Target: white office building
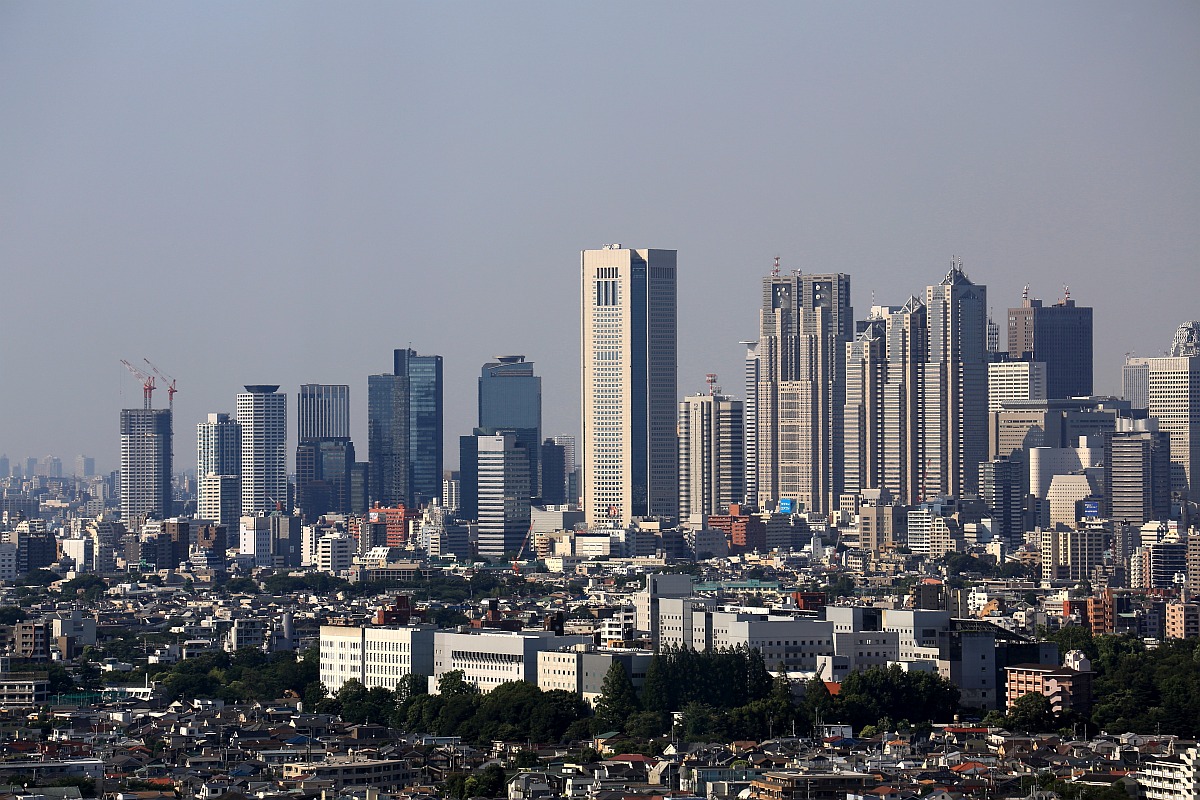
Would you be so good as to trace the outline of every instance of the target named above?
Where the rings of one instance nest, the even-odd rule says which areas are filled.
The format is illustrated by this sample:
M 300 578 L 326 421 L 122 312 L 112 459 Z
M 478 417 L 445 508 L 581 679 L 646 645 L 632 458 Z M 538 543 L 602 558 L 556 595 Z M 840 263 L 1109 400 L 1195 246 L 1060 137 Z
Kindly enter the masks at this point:
M 246 515 L 273 511 L 279 503 L 286 504 L 288 493 L 287 460 L 287 395 L 279 392 L 277 385 L 245 385 L 245 393 L 238 393 L 236 399 L 237 421 L 241 428 L 241 514 Z
M 322 625 L 320 629 L 319 662 L 319 678 L 328 692 L 335 693 L 348 681 L 356 680 L 368 688 L 379 687 L 394 689 L 404 677 L 410 674 L 433 675 L 433 649 L 435 626 L 423 625 L 384 627 Z
M 466 681 L 476 684 L 484 694 L 504 683 L 514 681 L 525 681 L 536 684 L 538 672 L 538 652 L 591 643 L 591 636 L 561 636 L 551 631 L 501 631 L 484 629 L 470 632 L 438 631 L 434 637 L 434 659 L 430 690 L 437 692 L 437 679 L 446 672 L 461 670 Z

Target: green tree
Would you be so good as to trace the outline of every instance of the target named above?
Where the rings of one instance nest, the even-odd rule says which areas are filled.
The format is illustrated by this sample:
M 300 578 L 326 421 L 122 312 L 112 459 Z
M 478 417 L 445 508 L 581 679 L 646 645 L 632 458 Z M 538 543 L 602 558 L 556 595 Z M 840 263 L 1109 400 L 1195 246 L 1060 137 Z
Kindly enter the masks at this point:
M 631 680 L 622 663 L 618 661 L 614 661 L 605 675 L 602 685 L 601 695 L 596 705 L 596 723 L 599 732 L 623 730 L 628 718 L 641 708 Z
M 442 674 L 438 680 L 438 688 L 439 694 L 448 697 L 465 696 L 469 695 L 474 696 L 480 694 L 479 687 L 473 683 L 465 680 L 465 673 L 461 670 L 451 670 Z
M 1032 733 L 1046 732 L 1054 729 L 1055 721 L 1052 713 L 1049 699 L 1037 692 L 1029 692 L 1016 699 L 1009 710 L 1006 718 L 1008 727 L 1021 732 Z
M 642 687 L 641 700 L 642 705 L 647 711 L 664 712 L 671 710 L 668 668 L 664 656 L 657 653 L 652 656 L 648 666 Z

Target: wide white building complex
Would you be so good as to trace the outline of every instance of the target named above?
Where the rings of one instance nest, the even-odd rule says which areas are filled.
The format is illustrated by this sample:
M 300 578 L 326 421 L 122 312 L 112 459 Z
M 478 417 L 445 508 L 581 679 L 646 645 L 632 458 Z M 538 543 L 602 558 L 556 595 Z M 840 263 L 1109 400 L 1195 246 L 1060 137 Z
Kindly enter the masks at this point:
M 331 694 L 337 692 L 347 681 L 356 680 L 368 688 L 379 686 L 394 690 L 402 678 L 410 674 L 432 675 L 435 626 L 428 625 L 381 627 L 322 625 L 320 631 L 319 674 L 322 684 Z

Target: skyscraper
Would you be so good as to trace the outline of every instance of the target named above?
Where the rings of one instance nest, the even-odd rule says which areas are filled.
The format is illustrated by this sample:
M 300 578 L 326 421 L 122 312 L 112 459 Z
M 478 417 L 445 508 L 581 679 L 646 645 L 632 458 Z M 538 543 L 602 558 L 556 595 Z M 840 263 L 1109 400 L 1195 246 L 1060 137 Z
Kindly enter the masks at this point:
M 955 263 L 940 284 L 926 288 L 926 305 L 928 310 L 929 348 L 923 370 L 923 450 L 922 481 L 928 492 L 960 497 L 977 492 L 980 463 L 988 459 L 988 401 L 986 332 L 987 310 L 986 287 L 972 283 L 962 269 L 961 263 Z
M 729 505 L 740 503 L 744 495 L 743 406 L 741 401 L 710 391 L 710 393 L 687 396 L 679 406 L 679 441 L 680 499 L 679 516 L 681 520 L 729 513 Z
M 324 514 L 331 513 L 345 514 L 351 512 L 351 474 L 355 461 L 355 450 L 349 437 L 307 438 L 296 447 L 296 503 L 304 520 L 312 520 Z
M 121 518 L 128 523 L 141 514 L 161 520 L 172 515 L 172 412 L 168 409 L 123 409 L 120 414 L 121 456 L 120 478 L 121 482 Z
M 842 487 L 842 420 L 845 402 L 845 345 L 853 339 L 853 313 L 850 304 L 850 277 L 844 274 L 781 275 L 777 269 L 763 281 L 758 350 L 757 432 L 758 490 L 760 506 L 791 498 L 807 510 L 824 513 L 834 508 Z
M 555 445 L 563 447 L 564 478 L 566 489 L 566 502 L 573 504 L 579 502 L 579 466 L 577 458 L 576 437 L 565 435 L 556 435 L 551 438 Z
M 1027 286 L 1022 298 L 1022 306 L 1008 310 L 1008 353 L 1011 360 L 1042 362 L 1046 364 L 1047 393 L 1049 398 L 1057 399 L 1091 395 L 1093 391 L 1093 308 L 1077 306 L 1064 286 L 1064 298 L 1051 306 L 1043 306 L 1040 300 L 1029 298 Z
M 244 517 L 275 509 L 278 502 L 286 505 L 288 497 L 287 452 L 287 395 L 278 391 L 279 385 L 245 385 L 245 393 L 238 393 L 236 397 L 237 421 L 241 428 L 241 512 Z
M 408 377 L 404 375 L 381 374 L 368 376 L 368 446 L 370 499 L 386 506 L 407 505 L 409 481 L 409 418 Z
M 312 520 L 326 513 L 348 513 L 351 509 L 350 476 L 355 460 L 354 448 L 350 440 L 350 415 L 349 386 L 306 384 L 301 386 L 298 396 L 298 426 L 299 440 L 296 453 L 296 504 L 305 520 Z
M 201 519 L 216 521 L 230 529 L 236 525 L 241 513 L 241 426 L 226 413 L 209 413 L 206 421 L 197 424 L 197 465 L 198 489 L 197 516 Z
M 1026 465 L 1022 456 L 1012 458 L 1003 457 L 981 462 L 979 466 L 979 494 L 982 501 L 987 507 L 991 516 L 993 537 L 998 538 L 1008 547 L 1017 548 L 1023 543 L 1024 527 L 1024 482 Z
M 1005 361 L 989 363 L 987 367 L 988 383 L 988 412 L 1000 411 L 1005 402 L 1047 399 L 1047 376 L 1046 363 L 1031 361 Z
M 923 399 L 922 376 L 929 349 L 929 318 L 927 306 L 917 296 L 911 296 L 900 309 L 888 314 L 886 324 L 887 375 L 884 393 L 883 485 L 898 502 L 912 504 L 925 499 L 922 482 L 924 471 L 923 441 L 921 424 Z
M 677 401 L 677 251 L 649 249 L 635 250 L 609 244 L 601 250 L 584 250 L 581 255 L 581 352 L 584 509 L 588 523 L 627 522 L 633 517 L 647 515 L 672 517 L 678 512 Z
M 410 349 L 396 349 L 394 353 L 393 374 L 368 376 L 368 454 L 372 500 L 389 506 L 400 504 L 412 509 L 441 497 L 443 462 L 443 365 L 441 356 L 422 356 Z
M 498 557 L 519 552 L 530 528 L 530 495 L 528 470 L 529 460 L 513 433 L 475 436 L 477 451 L 478 500 L 478 549 L 481 556 Z
M 1130 402 L 1131 409 L 1147 409 L 1149 404 L 1149 358 L 1127 355 L 1122 369 L 1122 398 Z
M 317 439 L 348 439 L 350 435 L 350 395 L 349 386 L 342 385 L 303 384 L 300 388 L 297 398 L 298 404 L 298 441 Z
M 757 449 L 758 445 L 757 410 L 757 398 L 759 375 L 758 340 L 740 341 L 746 348 L 744 367 L 745 400 L 743 404 L 744 420 L 743 424 L 744 444 L 744 471 L 745 490 L 743 501 L 752 506 L 756 505 L 758 501 L 757 481 L 758 469 Z
M 539 462 L 541 435 L 541 378 L 535 375 L 533 362 L 527 362 L 523 355 L 498 356 L 495 361 L 484 364 L 478 383 L 478 428 L 489 432 L 511 431 L 516 434 L 530 461 L 530 488 L 532 495 L 540 496 L 539 475 Z
M 408 404 L 409 420 L 408 443 L 409 450 L 408 489 L 408 506 L 415 508 L 440 498 L 443 466 L 443 360 L 441 355 L 422 356 L 410 349 L 399 349 L 394 352 L 394 374 L 408 376 Z
M 867 489 L 878 489 L 884 486 L 883 463 L 883 451 L 885 426 L 884 399 L 887 381 L 886 334 L 887 324 L 886 317 L 878 316 L 861 323 L 854 341 L 846 345 L 846 397 L 843 434 L 843 492 L 857 494 Z
M 1182 324 L 1176 332 L 1168 358 L 1149 358 L 1149 415 L 1158 419 L 1158 429 L 1169 435 L 1172 467 L 1171 492 L 1185 492 L 1192 498 L 1200 496 L 1193 484 L 1200 475 L 1200 322 L 1190 321 Z
M 1104 483 L 1107 495 L 1107 515 L 1111 520 L 1140 525 L 1151 520 L 1166 520 L 1171 511 L 1171 461 L 1169 434 L 1157 430 L 1157 423 L 1152 418 L 1145 420 L 1118 419 L 1117 430 L 1104 435 Z

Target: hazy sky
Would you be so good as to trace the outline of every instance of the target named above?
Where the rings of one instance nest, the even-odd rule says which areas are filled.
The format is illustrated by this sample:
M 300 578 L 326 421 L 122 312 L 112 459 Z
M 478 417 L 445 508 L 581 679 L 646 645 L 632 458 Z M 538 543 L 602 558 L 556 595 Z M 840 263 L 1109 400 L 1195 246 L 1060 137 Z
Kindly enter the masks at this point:
M 289 394 L 289 429 L 294 447 L 296 387 L 303 382 L 351 384 L 356 444 L 365 460 L 366 375 L 389 370 L 394 346 L 445 355 L 447 442 L 473 426 L 478 367 L 493 355 L 524 352 L 543 376 L 545 434 L 578 430 L 578 251 L 611 242 L 679 250 L 680 392 L 692 393 L 715 371 L 727 391 L 741 397 L 741 339 L 755 336 L 759 280 L 778 253 L 787 269 L 849 272 L 859 317 L 872 302 L 897 303 L 942 277 L 955 254 L 1001 318 L 1025 285 L 1051 303 L 1068 283 L 1077 302 L 1096 307 L 1096 390 L 1119 393 L 1122 354 L 1163 351 L 1180 321 L 1200 316 L 1200 5 L 1194 2 L 802 3 L 3 2 L 0 14 L 0 450 L 11 457 L 92 454 L 103 470 L 117 466 L 119 408 L 141 406 L 140 387 L 118 362 L 148 357 L 176 378 L 176 467 L 195 466 L 195 423 L 210 411 L 230 411 L 243 383 L 280 383 Z

